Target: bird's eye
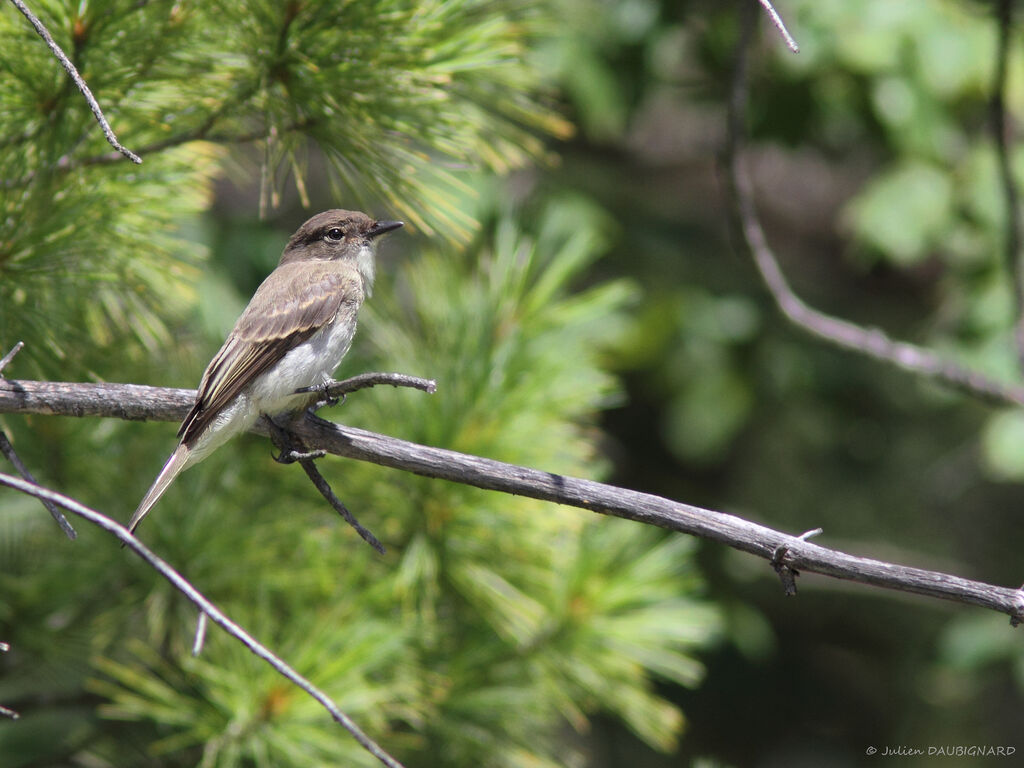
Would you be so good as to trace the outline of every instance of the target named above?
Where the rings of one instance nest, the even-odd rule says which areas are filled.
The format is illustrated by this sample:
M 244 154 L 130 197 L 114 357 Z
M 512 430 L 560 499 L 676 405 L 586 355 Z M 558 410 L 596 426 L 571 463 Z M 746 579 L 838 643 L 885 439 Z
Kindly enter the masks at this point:
M 344 230 L 338 227 L 330 228 L 326 233 L 325 238 L 328 240 L 338 242 L 336 241 L 341 241 L 344 237 Z

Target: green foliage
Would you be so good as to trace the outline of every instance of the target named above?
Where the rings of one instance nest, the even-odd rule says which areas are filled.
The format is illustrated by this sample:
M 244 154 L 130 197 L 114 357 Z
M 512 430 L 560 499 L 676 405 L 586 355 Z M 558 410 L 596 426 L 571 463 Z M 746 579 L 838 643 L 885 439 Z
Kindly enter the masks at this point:
M 645 668 L 690 685 L 700 676 L 688 649 L 709 639 L 717 621 L 701 607 L 679 600 L 686 560 L 679 541 L 651 549 L 654 541 L 637 527 L 584 518 L 575 511 L 453 487 L 455 502 L 443 503 L 435 493 L 424 499 L 424 481 L 404 475 L 388 486 L 379 506 L 410 515 L 399 528 L 409 540 L 397 578 L 401 597 L 428 615 L 453 617 L 454 626 L 477 627 L 479 633 L 439 635 L 422 650 L 440 665 L 447 659 L 471 658 L 472 687 L 447 697 L 431 737 L 431 752 L 452 755 L 450 765 L 480 762 L 520 764 L 524 747 L 556 710 L 580 728 L 594 707 L 614 710 L 650 742 L 667 749 L 680 725 L 678 712 L 653 696 L 639 672 Z M 548 207 L 531 241 L 505 217 L 495 225 L 494 246 L 466 254 L 477 270 L 468 272 L 449 254 L 425 254 L 400 272 L 396 288 L 372 303 L 366 330 L 384 359 L 401 369 L 437 375 L 440 392 L 429 400 L 416 393 L 394 392 L 352 403 L 353 410 L 373 409 L 359 418 L 411 439 L 561 472 L 587 474 L 595 470 L 589 431 L 579 427 L 612 394 L 611 380 L 594 366 L 593 354 L 615 337 L 627 288 L 614 282 L 568 296 L 565 289 L 595 255 L 601 224 L 592 208 L 572 199 Z M 670 617 L 676 606 L 681 613 L 656 629 L 655 615 Z M 491 699 L 506 702 L 496 712 L 483 705 Z M 544 701 L 529 692 L 535 685 L 549 694 Z M 422 506 L 402 504 L 407 499 L 421 499 Z M 402 297 L 398 306 L 386 296 Z
M 546 183 L 583 190 L 614 212 L 620 227 L 604 268 L 636 278 L 644 298 L 622 343 L 611 356 L 628 387 L 629 405 L 606 416 L 618 445 L 617 479 L 798 531 L 821 525 L 838 548 L 1008 584 L 1017 583 L 1015 542 L 1020 516 L 1020 415 L 982 406 L 857 355 L 832 351 L 780 318 L 750 262 L 729 245 L 718 157 L 738 29 L 736 4 L 655 1 L 651 24 L 632 27 L 621 19 L 627 5 L 568 0 L 559 5 L 594 20 L 563 42 L 568 97 L 589 144 L 568 150 L 565 172 Z M 1003 258 L 1008 218 L 989 121 L 996 41 L 995 4 L 960 0 L 788 0 L 776 4 L 802 51 L 791 55 L 763 13 L 750 58 L 749 159 L 766 234 L 794 288 L 812 306 L 921 344 L 1004 381 L 1019 382 L 1011 279 Z M 972 743 L 1011 742 L 1016 731 L 1001 718 L 1019 706 L 1021 662 L 1006 622 L 963 609 L 891 603 L 870 590 L 849 590 L 823 579 L 807 579 L 799 608 L 780 602 L 757 561 L 707 547 L 701 561 L 728 616 L 729 648 L 710 657 L 710 678 L 697 697 L 681 694 L 698 736 L 683 745 L 680 764 L 711 740 L 716 757 L 741 766 L 767 760 L 841 763 L 873 741 L 933 743 L 956 736 Z M 1024 182 L 1018 129 L 1024 98 L 1020 8 L 1015 3 L 1009 61 L 1006 130 L 1015 177 Z M 823 706 L 805 714 L 796 737 L 790 711 L 776 711 L 779 690 L 810 691 Z M 740 719 L 752 730 L 745 751 L 720 725 Z M 748 333 L 714 333 L 715 320 L 725 325 L 740 305 Z
M 953 186 L 945 172 L 934 166 L 922 163 L 911 163 L 876 177 L 851 206 L 851 223 L 863 241 L 876 248 L 894 262 L 912 263 L 927 257 L 932 250 L 942 246 L 947 235 L 947 225 L 953 210 Z
M 260 201 L 274 203 L 292 178 L 304 203 L 324 176 L 343 205 L 388 209 L 434 237 L 434 246 L 380 281 L 347 371 L 376 366 L 437 377 L 440 393 L 372 392 L 353 398 L 341 415 L 376 430 L 562 472 L 598 476 L 605 466 L 595 449 L 597 412 L 617 397 L 616 383 L 599 365 L 602 352 L 621 334 L 632 287 L 613 280 L 578 289 L 606 242 L 607 222 L 594 206 L 576 197 L 538 203 L 534 226 L 509 212 L 476 237 L 466 170 L 504 171 L 544 154 L 543 134 L 567 135 L 568 126 L 550 110 L 543 66 L 532 50 L 552 28 L 552 12 L 523 0 L 195 3 L 101 0 L 87 3 L 40 2 L 36 10 L 86 78 L 122 143 L 144 156 L 140 167 L 112 157 L 86 105 L 24 20 L 11 12 L 0 15 L 0 329 L 8 344 L 27 341 L 16 373 L 187 383 L 279 251 L 283 233 L 254 225 L 229 233 L 197 217 L 210 207 L 215 179 L 226 171 L 252 179 L 245 154 L 230 147 L 260 141 Z M 242 439 L 178 481 L 142 534 L 230 614 L 318 684 L 379 741 L 414 765 L 557 765 L 566 755 L 558 733 L 566 722 L 584 731 L 592 714 L 614 712 L 648 743 L 667 750 L 682 729 L 682 714 L 653 689 L 654 677 L 694 686 L 702 674 L 694 653 L 716 635 L 716 612 L 688 596 L 699 590 L 686 542 L 572 510 L 348 464 L 324 467 L 346 502 L 387 541 L 392 554 L 381 560 L 326 511 L 299 472 L 267 467 L 264 442 Z M 6 495 L 0 520 L 0 635 L 16 649 L 1 662 L 0 701 L 22 710 L 20 722 L 0 722 L 0 752 L 9 766 L 82 760 L 111 765 L 295 766 L 373 763 L 314 703 L 214 628 L 199 659 L 188 654 L 195 609 L 95 530 L 81 530 L 77 543 L 54 546 L 52 528 L 30 499 Z M 96 421 L 4 419 L 22 455 L 43 481 L 117 515 L 131 506 L 171 445 L 172 429 Z M 212 265 L 201 280 L 198 265 L 212 251 Z M 475 209 L 486 218 L 496 207 L 483 201 Z
M 995 64 L 995 32 L 989 16 L 970 3 L 935 0 L 910 4 L 871 0 L 855 4 L 838 2 L 794 2 L 790 10 L 801 31 L 801 56 L 779 56 L 779 64 L 812 80 L 810 87 L 816 89 L 817 119 L 843 125 L 842 131 L 825 129 L 819 133 L 832 150 L 851 137 L 851 129 L 875 140 L 884 160 L 879 173 L 850 201 L 847 221 L 856 240 L 872 258 L 903 265 L 934 258 L 975 271 L 982 264 L 996 267 L 1000 243 L 991 223 L 1005 216 L 994 172 L 994 152 L 986 123 Z M 1008 99 L 1011 109 L 1024 101 L 1021 61 L 1011 56 Z M 1024 170 L 1017 161 L 1017 177 L 1024 181 Z M 987 172 L 980 176 L 979 159 Z
M 1024 440 L 1024 418 L 1018 411 L 1007 411 L 994 416 L 987 422 L 982 438 L 983 457 L 991 475 L 997 479 L 1019 481 L 1024 479 L 1024 461 L 1021 456 L 1020 446 Z
M 986 410 L 893 370 L 810 342 L 778 317 L 749 263 L 731 255 L 714 167 L 737 30 L 735 5 L 652 0 L 181 3 L 33 2 L 90 82 L 122 140 L 146 156 L 142 168 L 103 160 L 109 151 L 80 97 L 26 23 L 11 10 L 0 18 L 0 333 L 30 342 L 10 375 L 25 376 L 29 353 L 43 372 L 191 385 L 255 285 L 274 263 L 287 232 L 239 215 L 238 188 L 258 189 L 264 207 L 282 198 L 282 230 L 301 220 L 288 197 L 372 210 L 419 223 L 386 243 L 379 285 L 342 373 L 391 368 L 438 378 L 439 393 L 361 392 L 333 414 L 349 424 L 552 470 L 598 477 L 615 457 L 614 482 L 748 515 L 793 532 L 821 525 L 838 548 L 1015 584 L 1022 426 L 1016 413 Z M 390 548 L 380 559 L 327 510 L 299 471 L 268 463 L 266 442 L 244 437 L 183 476 L 141 534 L 234 616 L 320 684 L 409 765 L 570 765 L 582 763 L 563 733 L 602 717 L 596 750 L 637 757 L 638 740 L 665 750 L 688 723 L 692 734 L 666 762 L 746 765 L 758 760 L 842 762 L 871 743 L 1008 743 L 1024 667 L 1005 620 L 942 604 L 908 603 L 811 576 L 796 603 L 784 601 L 763 562 L 710 545 L 698 551 L 718 611 L 702 599 L 690 542 L 590 515 L 345 461 L 322 463 L 335 489 Z M 752 62 L 750 150 L 769 236 L 798 292 L 816 306 L 919 342 L 997 376 L 1018 377 L 1011 337 L 1013 299 L 1002 258 L 1006 213 L 988 120 L 995 40 L 991 3 L 951 0 L 790 0 L 776 4 L 802 47 L 793 57 L 763 16 Z M 77 544 L 59 543 L 51 521 L 32 500 L 4 493 L 0 518 L 0 637 L 15 647 L 0 659 L 0 701 L 23 712 L 19 723 L 0 722 L 4 764 L 237 765 L 370 764 L 320 710 L 213 628 L 198 661 L 189 656 L 195 609 L 96 531 L 84 529 Z M 5 417 L 21 454 L 46 483 L 125 518 L 173 443 L 173 426 L 65 419 Z M 582 135 L 557 149 L 563 160 L 498 185 L 463 171 L 505 169 L 545 154 L 544 138 L 567 131 L 550 106 L 555 87 Z M 1009 72 L 1011 127 L 1021 111 L 1024 64 L 1015 30 Z M 814 693 L 795 742 L 792 711 L 778 707 L 779 690 Z M 206 218 L 212 179 L 225 171 L 239 183 Z M 754 748 L 735 742 L 734 723 L 743 722 Z M 415 230 L 437 233 L 414 254 Z M 1024 179 L 1024 152 L 1011 159 Z
M 181 479 L 144 530 L 146 538 L 239 621 L 327 691 L 346 711 L 410 765 L 562 765 L 566 760 L 561 723 L 586 731 L 592 713 L 614 712 L 650 745 L 669 750 L 683 726 L 682 713 L 653 689 L 653 676 L 692 687 L 703 675 L 694 653 L 714 638 L 719 621 L 713 608 L 688 596 L 699 590 L 688 540 L 574 510 L 428 480 L 367 465 L 324 462 L 324 471 L 348 503 L 387 543 L 392 553 L 381 560 L 326 510 L 300 474 L 284 466 L 266 470 L 265 445 L 256 440 L 227 448 Z M 594 414 L 615 396 L 615 381 L 597 366 L 602 352 L 621 334 L 632 290 L 621 281 L 574 289 L 603 247 L 607 225 L 601 212 L 578 198 L 549 201 L 528 230 L 506 213 L 464 253 L 431 248 L 383 274 L 361 322 L 360 354 L 345 362 L 345 371 L 385 367 L 438 377 L 437 395 L 386 389 L 352 396 L 337 414 L 347 422 L 438 445 L 563 472 L 594 475 L 602 465 L 594 450 Z M 64 614 L 62 632 L 83 638 L 64 684 L 106 702 L 84 724 L 88 745 L 59 741 L 59 754 L 85 755 L 123 765 L 269 765 L 371 764 L 371 760 L 314 703 L 213 627 L 201 658 L 188 656 L 195 611 L 169 588 L 104 545 L 59 555 L 48 547 L 52 530 L 26 506 L 19 523 L 1 541 L 21 542 L 9 553 L 0 582 L 16 624 L 5 637 L 24 654 L 14 670 L 48 669 L 53 650 L 34 628 Z M 91 583 L 115 597 L 101 608 L 68 610 L 81 595 L 56 583 Z M 63 450 L 75 456 L 75 486 L 98 464 L 70 439 Z M 0 700 L 14 704 L 35 692 L 0 680 Z M 0 752 L 18 746 L 13 728 L 0 723 Z M 17 753 L 30 761 L 45 753 L 21 746 Z M 28 720 L 45 706 L 27 704 Z M 31 561 L 35 576 L 19 579 Z
M 27 342 L 25 361 L 33 360 L 41 371 L 54 375 L 58 370 L 97 371 L 108 358 L 107 350 L 120 349 L 130 358 L 153 353 L 173 340 L 168 325 L 179 319 L 194 298 L 191 288 L 202 247 L 183 239 L 177 229 L 182 217 L 194 215 L 208 204 L 214 156 L 207 148 L 167 151 L 129 179 L 94 166 L 70 172 L 55 179 L 35 181 L 24 190 L 3 196 L 3 223 L 0 227 L 0 325 L 7 348 L 20 339 Z M 0 152 L 0 166 L 11 170 L 4 178 L 16 178 L 22 166 L 14 152 Z M 88 301 L 74 301 L 80 295 L 88 295 Z M 168 187 L 177 190 L 174 196 L 167 196 Z
M 538 132 L 564 134 L 569 128 L 543 104 L 541 72 L 527 54 L 530 43 L 548 28 L 548 19 L 534 4 L 515 0 L 496 3 L 387 0 L 346 4 L 273 0 L 245 3 L 190 3 L 102 0 L 83 4 L 40 3 L 38 14 L 87 80 L 123 144 L 144 155 L 141 167 L 107 157 L 110 151 L 85 102 L 24 18 L 9 9 L 0 19 L 0 249 L 0 325 L 9 343 L 23 337 L 40 368 L 53 374 L 57 360 L 71 354 L 73 369 L 93 369 L 102 357 L 87 351 L 115 347 L 146 356 L 170 345 L 170 333 L 194 298 L 195 262 L 203 250 L 177 227 L 207 206 L 219 155 L 196 138 L 231 145 L 263 138 L 262 186 L 265 199 L 275 201 L 290 178 L 306 199 L 305 178 L 326 164 L 338 198 L 356 204 L 379 200 L 424 231 L 436 231 L 451 241 L 464 240 L 476 224 L 456 207 L 462 181 L 458 168 L 506 170 L 542 153 Z M 94 300 L 83 305 L 61 299 L 67 292 L 89 290 Z

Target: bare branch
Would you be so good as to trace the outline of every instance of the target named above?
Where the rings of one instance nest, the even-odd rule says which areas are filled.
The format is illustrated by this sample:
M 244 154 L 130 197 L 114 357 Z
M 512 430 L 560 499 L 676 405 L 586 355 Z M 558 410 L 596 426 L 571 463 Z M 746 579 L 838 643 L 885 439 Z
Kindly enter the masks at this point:
M 799 47 L 794 39 L 789 32 L 780 16 L 769 0 L 758 0 L 768 14 L 771 20 L 782 36 L 789 50 L 794 53 L 799 53 Z
M 946 574 L 859 557 L 803 541 L 797 537 L 733 516 L 649 494 L 400 440 L 356 428 L 344 427 L 304 415 L 288 426 L 304 443 L 341 456 L 486 489 L 569 505 L 701 537 L 772 561 L 780 547 L 785 547 L 785 563 L 789 568 L 899 591 L 985 607 L 1009 615 L 1013 621 L 1024 618 L 1024 601 L 1020 590 L 982 583 Z M 138 419 L 180 420 L 189 410 L 195 391 L 112 384 L 86 384 L 0 380 L 0 412 L 103 416 Z M 263 419 L 254 426 L 254 431 L 268 436 L 270 429 Z
M 265 661 L 279 673 L 319 702 L 356 740 L 366 750 L 389 768 L 402 768 L 401 764 L 387 753 L 368 736 L 325 694 L 232 620 L 165 561 L 150 550 L 123 526 L 104 515 L 68 497 L 13 476 L 0 473 L 0 484 L 32 496 L 51 502 L 113 534 L 125 545 L 134 551 L 204 614 L 247 647 L 253 654 Z
M 17 472 L 27 481 L 35 484 L 36 480 L 18 456 L 5 432 L 0 428 L 0 453 L 4 454 L 14 467 Z M 77 538 L 77 533 L 57 506 L 42 499 L 43 504 L 70 540 Z
M 73 64 L 56 43 L 45 26 L 28 8 L 21 0 L 11 0 L 17 9 L 25 16 L 45 42 L 71 78 L 87 102 L 102 130 L 108 142 L 122 155 L 138 165 L 142 163 L 141 158 L 137 155 L 121 145 L 103 114 L 97 101 Z
M 995 66 L 990 105 L 990 125 L 997 152 L 998 166 L 1006 213 L 1007 232 L 1004 247 L 1004 263 L 1012 285 L 1015 315 L 1015 339 L 1019 365 L 1024 371 L 1024 264 L 1021 257 L 1022 226 L 1019 195 L 1010 157 L 1011 127 L 1006 108 L 1007 75 L 1011 33 L 1013 28 L 1013 12 L 1014 0 L 998 0 L 996 14 L 998 37 Z
M 82 417 L 98 416 L 137 421 L 181 421 L 193 405 L 196 395 L 196 390 L 151 387 L 138 385 L 103 383 L 76 383 L 29 381 L 0 378 L 0 413 L 25 413 Z
M 812 308 L 797 296 L 787 281 L 762 229 L 755 206 L 753 185 L 742 156 L 745 115 L 748 92 L 748 55 L 756 18 L 756 10 L 749 4 L 742 13 L 743 27 L 735 58 L 735 68 L 727 118 L 727 135 L 724 158 L 731 196 L 732 214 L 744 246 L 750 253 L 764 283 L 784 316 L 803 331 L 845 349 L 857 352 L 914 374 L 928 378 L 985 401 L 999 404 L 1024 405 L 1024 387 L 997 382 L 981 373 L 948 360 L 923 347 L 892 339 L 880 329 L 863 327 Z
M 1024 601 L 1019 590 L 988 585 L 945 574 L 857 557 L 809 543 L 798 538 L 743 519 L 656 496 L 583 479 L 564 476 L 447 450 L 424 446 L 354 428 L 303 418 L 290 428 L 304 440 L 331 453 L 472 486 L 564 504 L 698 536 L 771 560 L 780 546 L 787 546 L 786 563 L 790 568 L 921 595 L 980 605 L 1008 614 L 1013 619 L 1024 619 Z M 255 431 L 264 432 L 265 426 L 259 422 Z

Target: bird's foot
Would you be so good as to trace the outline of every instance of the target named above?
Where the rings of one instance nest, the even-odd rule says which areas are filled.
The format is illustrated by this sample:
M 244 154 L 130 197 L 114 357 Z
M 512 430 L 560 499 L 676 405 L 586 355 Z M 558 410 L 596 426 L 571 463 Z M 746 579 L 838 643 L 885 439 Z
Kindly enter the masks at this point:
M 322 449 L 312 451 L 304 452 L 293 450 L 282 450 L 276 455 L 271 456 L 277 462 L 283 464 L 289 464 L 306 460 L 313 460 L 321 458 L 326 455 L 326 451 Z
M 272 458 L 278 463 L 289 464 L 306 460 L 318 459 L 326 455 L 326 451 L 320 449 L 312 451 L 306 451 L 304 445 L 286 428 L 276 423 L 274 419 L 268 416 L 266 420 L 270 428 L 272 441 L 279 451 L 277 455 L 272 454 Z

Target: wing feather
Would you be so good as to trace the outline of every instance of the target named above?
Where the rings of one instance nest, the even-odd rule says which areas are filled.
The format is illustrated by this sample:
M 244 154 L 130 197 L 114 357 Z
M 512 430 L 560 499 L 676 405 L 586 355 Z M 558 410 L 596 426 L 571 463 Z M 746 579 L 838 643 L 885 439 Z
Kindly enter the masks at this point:
M 275 269 L 258 289 L 221 348 L 209 364 L 202 378 L 195 403 L 177 433 L 184 443 L 190 443 L 205 430 L 221 410 L 258 376 L 280 361 L 289 351 L 308 339 L 336 316 L 343 303 L 360 297 L 362 289 L 357 276 L 345 265 L 330 261 L 311 263 L 307 261 L 282 265 Z

